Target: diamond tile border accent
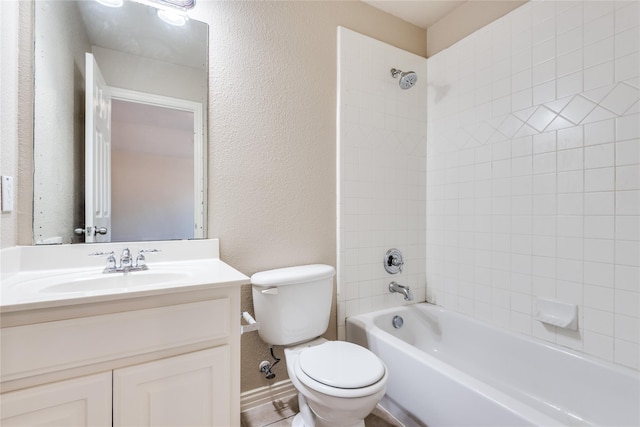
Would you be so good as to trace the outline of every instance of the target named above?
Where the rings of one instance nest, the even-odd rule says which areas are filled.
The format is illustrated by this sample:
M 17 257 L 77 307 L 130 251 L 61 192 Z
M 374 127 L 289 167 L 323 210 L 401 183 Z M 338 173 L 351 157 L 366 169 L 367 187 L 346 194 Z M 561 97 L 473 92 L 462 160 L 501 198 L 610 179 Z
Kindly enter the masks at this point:
M 460 148 L 474 142 L 479 145 L 483 145 L 496 141 L 496 136 L 515 138 L 541 133 L 623 116 L 636 108 L 640 99 L 640 90 L 631 82 L 621 82 L 556 100 L 513 112 L 505 116 L 488 120 L 484 120 L 466 126 L 464 130 L 458 127 L 451 129 L 439 129 L 447 141 Z

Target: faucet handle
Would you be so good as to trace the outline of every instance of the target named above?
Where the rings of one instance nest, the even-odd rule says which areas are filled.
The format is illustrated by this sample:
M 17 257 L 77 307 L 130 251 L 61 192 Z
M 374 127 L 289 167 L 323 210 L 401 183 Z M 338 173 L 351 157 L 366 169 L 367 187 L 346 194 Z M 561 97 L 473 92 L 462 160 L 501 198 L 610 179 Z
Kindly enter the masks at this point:
M 393 274 L 401 273 L 404 263 L 402 254 L 400 250 L 395 248 L 391 248 L 385 253 L 384 260 L 384 268 L 388 273 Z
M 160 250 L 156 249 L 143 249 L 145 250 L 140 250 L 136 259 L 136 267 L 143 269 L 149 269 L 146 265 L 146 258 L 144 255 L 144 253 L 162 252 Z
M 114 255 L 114 251 L 110 251 L 106 252 L 93 252 L 88 254 L 88 256 L 93 256 L 110 255 Z
M 107 255 L 107 259 L 105 269 L 105 271 L 110 270 L 112 270 L 116 268 L 116 262 L 113 250 L 108 252 L 96 252 L 88 254 L 90 256 L 96 256 Z

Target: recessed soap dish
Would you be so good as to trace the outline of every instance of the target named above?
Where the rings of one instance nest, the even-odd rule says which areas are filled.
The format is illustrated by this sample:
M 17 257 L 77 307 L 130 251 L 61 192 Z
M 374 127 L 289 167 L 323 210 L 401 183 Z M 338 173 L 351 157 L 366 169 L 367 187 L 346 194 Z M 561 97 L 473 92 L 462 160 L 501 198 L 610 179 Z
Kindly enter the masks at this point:
M 537 309 L 534 318 L 542 322 L 559 327 L 574 330 L 578 330 L 578 324 L 577 320 L 578 308 L 575 304 L 564 303 L 548 299 L 538 298 L 537 301 Z

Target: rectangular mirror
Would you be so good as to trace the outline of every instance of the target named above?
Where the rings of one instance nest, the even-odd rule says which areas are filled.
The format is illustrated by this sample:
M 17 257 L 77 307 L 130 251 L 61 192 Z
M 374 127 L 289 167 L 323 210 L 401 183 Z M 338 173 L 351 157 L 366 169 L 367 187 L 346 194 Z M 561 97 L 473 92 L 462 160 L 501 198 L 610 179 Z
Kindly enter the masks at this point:
M 36 244 L 187 239 L 206 237 L 206 146 L 208 79 L 208 25 L 188 18 L 181 26 L 162 19 L 156 7 L 127 0 L 119 7 L 110 7 L 97 0 L 62 1 L 39 1 L 35 1 L 34 121 L 34 209 L 33 236 Z

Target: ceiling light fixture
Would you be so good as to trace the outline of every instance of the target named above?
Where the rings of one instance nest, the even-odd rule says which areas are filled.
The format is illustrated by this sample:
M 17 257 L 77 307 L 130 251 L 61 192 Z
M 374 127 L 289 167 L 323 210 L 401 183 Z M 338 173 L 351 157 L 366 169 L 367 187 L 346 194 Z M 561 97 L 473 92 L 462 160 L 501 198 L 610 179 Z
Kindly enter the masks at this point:
M 123 0 L 95 0 L 99 3 L 105 6 L 114 8 L 121 7 L 123 4 Z
M 157 8 L 157 9 L 162 10 L 174 11 L 178 13 L 185 13 L 189 10 L 195 8 L 195 0 L 131 0 L 133 1 Z
M 158 9 L 157 13 L 158 17 L 168 24 L 176 26 L 184 26 L 188 20 L 187 11 L 195 7 L 195 0 L 132 0 L 134 1 Z M 107 0 L 111 2 L 115 0 Z
M 176 12 L 164 9 L 159 9 L 157 12 L 158 17 L 168 24 L 176 26 L 183 26 L 186 24 L 187 18 L 186 14 L 183 14 Z

